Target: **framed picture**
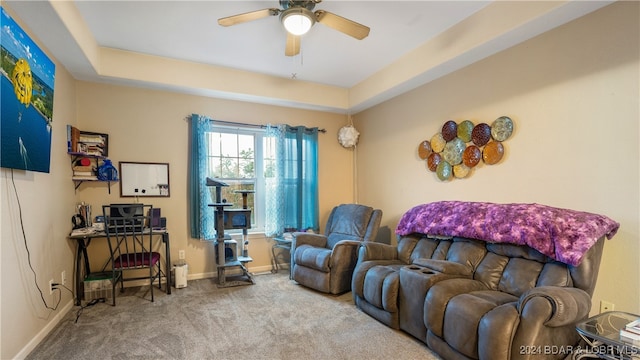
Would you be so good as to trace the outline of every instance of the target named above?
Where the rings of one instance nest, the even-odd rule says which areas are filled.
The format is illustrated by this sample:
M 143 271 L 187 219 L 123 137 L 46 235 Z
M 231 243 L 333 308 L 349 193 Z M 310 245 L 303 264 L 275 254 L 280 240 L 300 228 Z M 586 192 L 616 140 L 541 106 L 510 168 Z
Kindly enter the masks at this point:
M 169 171 L 169 163 L 133 162 L 119 162 L 120 189 L 121 197 L 170 197 Z
M 7 13 L 4 8 L 0 7 L 2 30 L 0 38 L 1 79 L 0 104 L 0 167 L 49 173 L 50 169 L 51 141 L 55 70 L 55 65 L 35 43 Z

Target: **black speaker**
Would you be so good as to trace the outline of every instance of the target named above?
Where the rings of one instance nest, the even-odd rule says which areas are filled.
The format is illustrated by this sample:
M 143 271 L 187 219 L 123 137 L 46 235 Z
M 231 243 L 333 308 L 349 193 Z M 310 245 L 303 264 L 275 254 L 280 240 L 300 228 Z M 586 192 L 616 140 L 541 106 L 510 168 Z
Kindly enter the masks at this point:
M 166 223 L 167 225 L 166 217 L 161 217 L 160 220 L 160 226 L 162 229 L 166 229 Z
M 160 220 L 161 209 L 159 208 L 152 208 L 149 215 L 150 217 L 150 227 L 155 229 L 161 227 Z

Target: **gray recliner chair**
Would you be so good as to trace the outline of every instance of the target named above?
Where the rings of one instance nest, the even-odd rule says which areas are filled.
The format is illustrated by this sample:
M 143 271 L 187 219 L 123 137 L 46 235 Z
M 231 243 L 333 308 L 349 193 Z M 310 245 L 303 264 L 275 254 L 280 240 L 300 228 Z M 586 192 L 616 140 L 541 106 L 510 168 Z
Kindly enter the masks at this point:
M 293 280 L 304 286 L 326 293 L 335 294 L 340 294 L 351 290 L 351 282 L 353 271 L 357 262 L 358 248 L 362 241 L 374 241 L 378 232 L 382 216 L 381 210 L 358 204 L 342 204 L 332 210 L 328 219 L 324 235 L 307 233 L 295 233 L 292 243 L 291 254 L 291 268 Z

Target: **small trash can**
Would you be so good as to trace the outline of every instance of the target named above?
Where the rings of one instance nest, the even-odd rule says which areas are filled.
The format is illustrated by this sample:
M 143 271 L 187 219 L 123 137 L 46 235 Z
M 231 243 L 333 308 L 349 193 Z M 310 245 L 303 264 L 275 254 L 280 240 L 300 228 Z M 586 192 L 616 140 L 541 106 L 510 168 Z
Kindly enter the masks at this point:
M 188 265 L 184 262 L 173 264 L 173 270 L 174 274 L 173 278 L 174 282 L 174 288 L 178 289 L 187 287 Z

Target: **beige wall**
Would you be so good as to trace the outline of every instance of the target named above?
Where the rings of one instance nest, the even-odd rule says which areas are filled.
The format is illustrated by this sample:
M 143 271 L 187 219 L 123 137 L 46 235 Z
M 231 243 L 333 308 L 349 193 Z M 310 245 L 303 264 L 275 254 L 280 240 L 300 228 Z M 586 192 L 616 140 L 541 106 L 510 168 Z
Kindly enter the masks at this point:
M 77 82 L 78 124 L 81 130 L 109 133 L 109 156 L 116 166 L 119 161 L 164 162 L 170 163 L 170 198 L 140 198 L 139 202 L 150 202 L 166 216 L 171 239 L 172 259 L 178 259 L 178 250 L 185 249 L 191 279 L 215 275 L 215 253 L 212 243 L 189 238 L 187 191 L 188 134 L 189 124 L 185 119 L 188 115 L 195 113 L 221 120 L 258 124 L 277 123 L 312 126 L 327 129 L 326 133 L 319 135 L 319 181 L 321 224 L 325 223 L 331 208 L 339 203 L 352 202 L 353 196 L 352 151 L 343 148 L 337 143 L 336 135 L 339 128 L 347 123 L 347 118 L 342 115 L 216 99 L 134 88 L 83 82 Z M 97 209 L 103 204 L 135 201 L 134 198 L 120 198 L 119 184 L 113 184 L 109 195 L 106 184 L 85 183 L 79 187 L 78 200 L 87 202 Z M 250 235 L 249 253 L 255 261 L 248 264 L 250 270 L 256 272 L 271 270 L 271 241 L 260 234 Z
M 0 359 L 12 359 L 22 350 L 25 356 L 72 306 L 72 295 L 66 290 L 49 295 L 48 284 L 50 279 L 60 282 L 62 270 L 67 272 L 67 286 L 71 288 L 74 258 L 74 244 L 65 238 L 71 227 L 70 219 L 76 202 L 73 186 L 70 180 L 71 172 L 66 151 L 66 124 L 74 124 L 76 117 L 75 81 L 65 69 L 49 55 L 56 65 L 51 162 L 50 174 L 15 170 L 0 168 L 1 238 L 1 258 Z M 38 285 L 48 306 L 54 308 L 61 294 L 61 299 L 55 311 L 46 309 L 36 284 Z M 29 29 L 25 27 L 11 10 L 5 7 L 8 13 L 29 34 Z M 31 270 L 28 261 L 29 255 L 35 275 Z M 44 44 L 39 44 L 43 51 L 48 52 Z M 24 228 L 24 238 L 22 231 L 22 224 Z
M 600 300 L 612 301 L 618 310 L 640 313 L 639 176 L 639 31 L 637 2 L 620 2 L 470 66 L 359 114 L 355 118 L 356 127 L 361 131 L 361 141 L 357 150 L 357 178 L 358 200 L 384 209 L 383 223 L 393 230 L 404 212 L 414 205 L 440 200 L 454 200 L 537 203 L 603 214 L 621 223 L 619 233 L 606 244 L 592 312 L 597 312 Z M 499 164 L 480 166 L 466 179 L 441 182 L 417 155 L 417 145 L 438 132 L 445 121 L 470 119 L 476 123 L 490 123 L 501 115 L 509 115 L 515 122 L 515 132 L 505 143 L 506 155 Z

